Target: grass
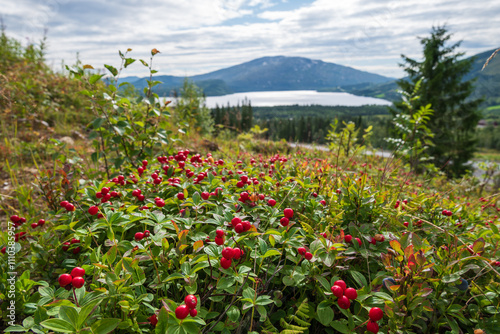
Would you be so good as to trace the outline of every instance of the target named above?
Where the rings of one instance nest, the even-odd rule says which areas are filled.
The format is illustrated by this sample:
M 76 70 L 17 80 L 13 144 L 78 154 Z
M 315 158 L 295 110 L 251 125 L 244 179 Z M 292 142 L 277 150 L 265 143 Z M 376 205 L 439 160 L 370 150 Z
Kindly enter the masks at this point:
M 474 157 L 474 161 L 475 160 L 485 161 L 500 162 L 500 152 L 496 150 L 488 149 L 480 149 L 479 151 L 475 153 Z

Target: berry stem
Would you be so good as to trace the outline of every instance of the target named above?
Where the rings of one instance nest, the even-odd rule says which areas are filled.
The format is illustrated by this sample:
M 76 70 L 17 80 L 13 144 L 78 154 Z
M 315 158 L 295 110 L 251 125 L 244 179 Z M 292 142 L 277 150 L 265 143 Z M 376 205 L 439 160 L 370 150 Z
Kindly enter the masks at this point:
M 79 306 L 80 308 L 77 298 L 75 291 L 75 288 L 73 286 L 72 291 L 73 289 L 73 294 L 75 301 L 75 302 L 78 308 Z

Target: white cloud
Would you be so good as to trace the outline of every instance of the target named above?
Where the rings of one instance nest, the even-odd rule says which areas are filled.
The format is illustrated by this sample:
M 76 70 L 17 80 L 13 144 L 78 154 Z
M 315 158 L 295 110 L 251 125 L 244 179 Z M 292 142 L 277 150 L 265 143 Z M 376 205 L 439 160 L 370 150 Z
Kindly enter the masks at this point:
M 14 2 L 5 0 L 1 10 L 9 34 L 21 39 L 25 37 L 40 38 L 44 27 L 49 27 L 49 58 L 56 64 L 62 59 L 71 64 L 77 51 L 83 61 L 97 66 L 105 63 L 118 64 L 117 50 L 134 49 L 133 56 L 148 58 L 150 49 L 157 47 L 162 53 L 154 59 L 161 74 L 189 75 L 202 73 L 233 65 L 259 57 L 271 55 L 303 56 L 337 63 L 390 76 L 401 76 L 403 71 L 397 66 L 401 53 L 417 58 L 421 52 L 421 46 L 416 36 L 427 36 L 432 26 L 447 23 L 455 41 L 461 39 L 465 41 L 461 49 L 469 55 L 497 47 L 500 43 L 496 27 L 500 25 L 500 2 L 493 0 L 485 0 L 480 2 L 451 0 L 409 0 L 405 1 L 355 0 L 338 2 L 329 0 L 303 1 L 292 2 L 264 0 L 201 0 L 179 1 L 151 0 L 147 2 L 136 0 L 108 1 L 102 0 L 49 0 L 41 4 L 36 0 L 21 0 Z M 134 64 L 128 74 L 140 74 L 141 67 Z

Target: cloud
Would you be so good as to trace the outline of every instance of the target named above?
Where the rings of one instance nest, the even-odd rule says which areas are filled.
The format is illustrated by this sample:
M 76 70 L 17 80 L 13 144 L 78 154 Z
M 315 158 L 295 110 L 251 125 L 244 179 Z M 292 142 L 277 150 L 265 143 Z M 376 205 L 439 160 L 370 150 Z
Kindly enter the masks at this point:
M 421 46 L 417 36 L 427 36 L 433 25 L 447 24 L 453 34 L 453 41 L 465 40 L 460 49 L 469 55 L 498 47 L 500 40 L 496 30 L 500 23 L 500 2 L 492 0 L 470 2 L 443 0 L 409 0 L 405 1 L 355 0 L 340 2 L 328 0 L 305 1 L 259 0 L 202 0 L 180 1 L 151 0 L 147 2 L 136 0 L 109 1 L 103 0 L 49 0 L 42 2 L 35 0 L 18 0 L 4 5 L 0 11 L 10 35 L 22 40 L 26 37 L 37 39 L 42 36 L 44 27 L 48 28 L 49 58 L 55 65 L 63 58 L 67 64 L 73 62 L 78 51 L 81 61 L 97 66 L 105 64 L 119 65 L 118 50 L 133 49 L 132 56 L 148 58 L 151 48 L 158 48 L 162 53 L 155 58 L 156 67 L 161 74 L 184 75 L 199 74 L 233 65 L 259 57 L 273 55 L 302 56 L 336 63 L 399 78 L 403 74 L 398 65 L 401 53 L 413 57 L 421 57 Z M 128 70 L 128 75 L 144 75 L 145 69 L 136 63 Z

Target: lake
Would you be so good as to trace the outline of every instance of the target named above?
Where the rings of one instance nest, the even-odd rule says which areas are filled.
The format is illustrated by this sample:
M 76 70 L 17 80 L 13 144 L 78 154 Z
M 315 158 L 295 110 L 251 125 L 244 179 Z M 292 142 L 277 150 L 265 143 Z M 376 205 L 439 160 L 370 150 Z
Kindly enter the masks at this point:
M 214 109 L 216 105 L 223 106 L 227 106 L 228 102 L 232 107 L 240 104 L 246 99 L 251 101 L 251 105 L 255 107 L 274 106 L 297 105 L 311 105 L 334 106 L 351 106 L 374 105 L 391 105 L 391 102 L 383 99 L 353 95 L 348 93 L 338 92 L 319 92 L 312 90 L 299 90 L 295 91 L 273 91 L 251 92 L 238 93 L 221 96 L 210 96 L 206 97 L 206 106 Z M 168 101 L 172 98 L 166 98 Z
M 207 96 L 206 101 L 207 107 L 213 108 L 217 105 L 221 106 L 225 106 L 229 103 L 232 107 L 247 99 L 251 101 L 251 105 L 255 107 L 267 106 L 290 105 L 312 105 L 335 106 L 350 106 L 373 105 L 391 105 L 392 103 L 387 100 L 369 97 L 359 96 L 347 93 L 339 92 L 319 92 L 311 90 L 300 90 L 296 91 L 274 91 L 252 92 L 238 93 L 221 96 Z

